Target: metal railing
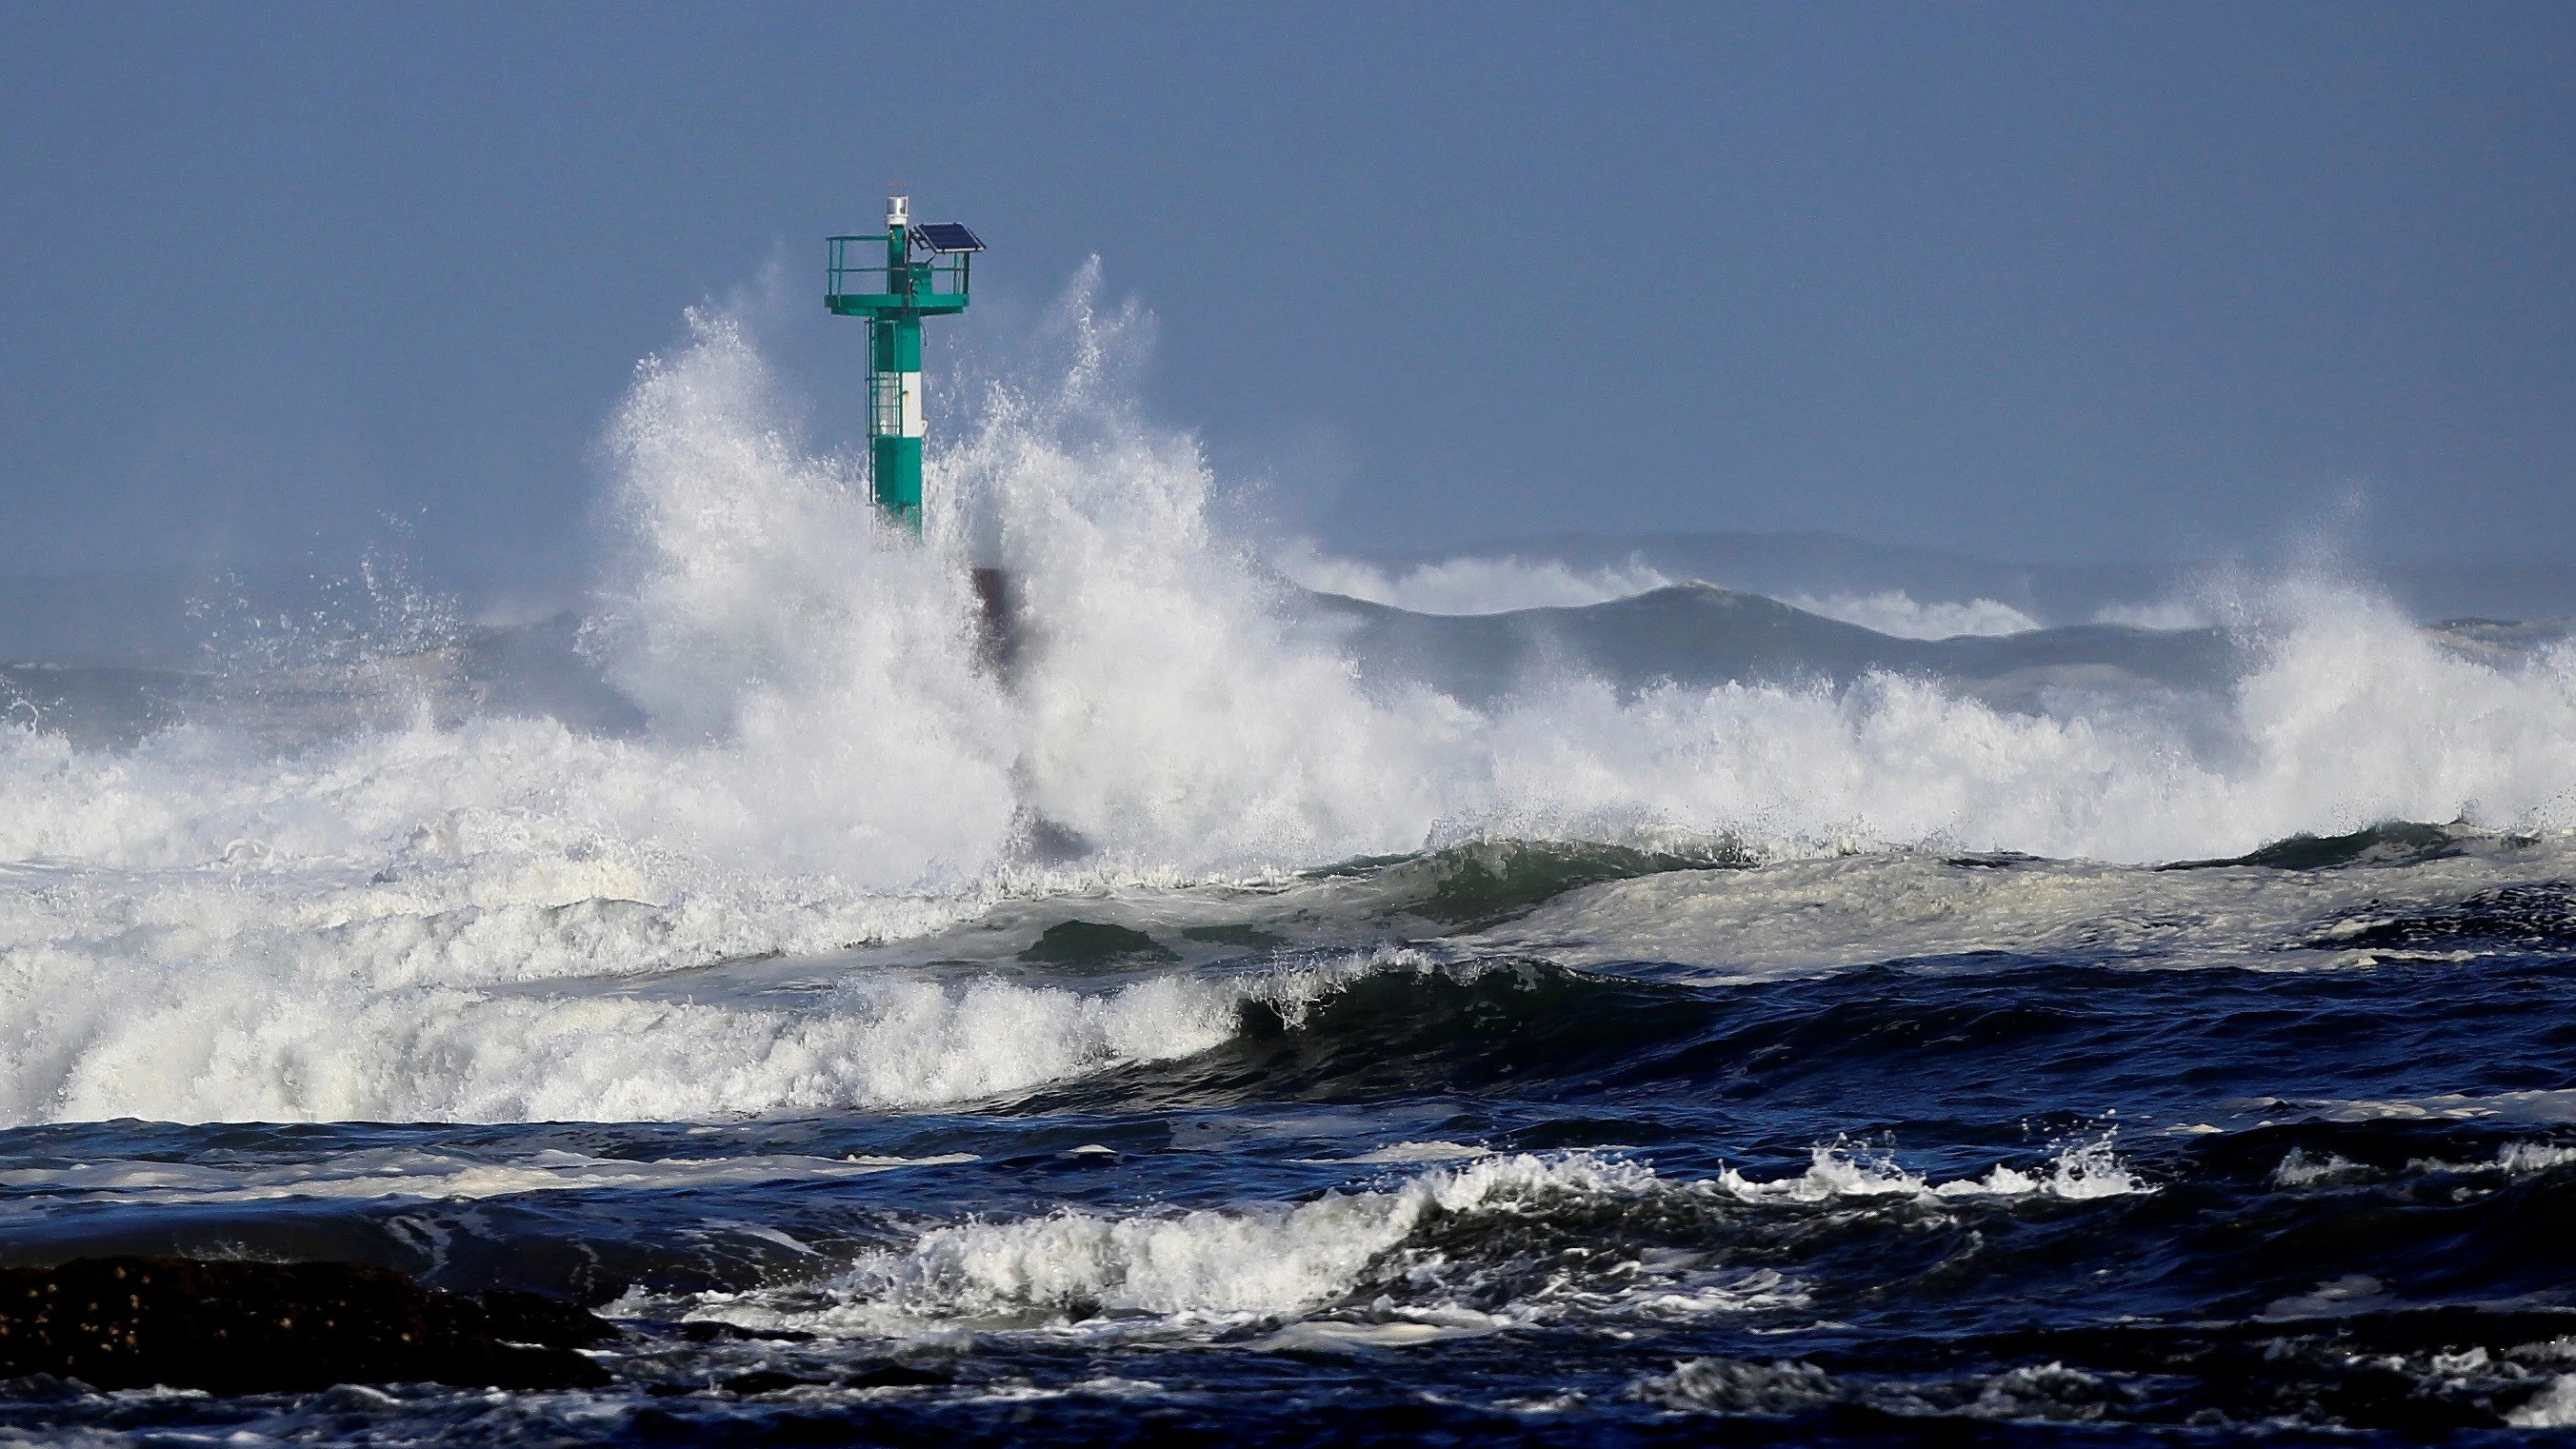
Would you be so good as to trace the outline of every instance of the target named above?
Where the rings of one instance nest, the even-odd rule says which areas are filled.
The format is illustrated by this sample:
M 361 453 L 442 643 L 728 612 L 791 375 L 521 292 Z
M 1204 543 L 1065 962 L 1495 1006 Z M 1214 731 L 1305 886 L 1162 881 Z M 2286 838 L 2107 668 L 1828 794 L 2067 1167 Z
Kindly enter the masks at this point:
M 972 253 L 936 255 L 926 261 L 913 261 L 900 268 L 890 268 L 884 260 L 887 235 L 828 237 L 827 296 L 882 295 L 952 298 L 968 295 Z M 869 244 L 856 254 L 860 262 L 852 262 L 852 246 Z

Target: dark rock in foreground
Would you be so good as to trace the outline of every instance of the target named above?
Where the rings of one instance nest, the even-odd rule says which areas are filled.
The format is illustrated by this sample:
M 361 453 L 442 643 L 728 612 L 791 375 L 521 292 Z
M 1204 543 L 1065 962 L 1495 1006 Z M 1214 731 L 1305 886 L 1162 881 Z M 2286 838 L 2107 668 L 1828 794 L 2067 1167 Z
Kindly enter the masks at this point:
M 105 1389 L 161 1385 L 233 1393 L 322 1389 L 336 1384 L 431 1381 L 466 1387 L 530 1389 L 602 1386 L 610 1376 L 573 1348 L 616 1338 L 616 1329 L 580 1309 L 529 1294 L 495 1293 L 482 1302 L 421 1286 L 400 1274 L 368 1265 L 107 1257 L 75 1260 L 52 1268 L 0 1269 L 0 1379 L 52 1375 Z

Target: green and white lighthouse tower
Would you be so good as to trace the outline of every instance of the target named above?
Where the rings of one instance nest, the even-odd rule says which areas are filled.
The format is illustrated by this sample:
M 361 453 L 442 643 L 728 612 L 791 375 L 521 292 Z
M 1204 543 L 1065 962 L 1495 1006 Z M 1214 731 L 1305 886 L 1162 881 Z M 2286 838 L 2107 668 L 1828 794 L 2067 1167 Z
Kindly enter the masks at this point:
M 906 196 L 889 197 L 884 234 L 830 237 L 826 305 L 833 315 L 859 317 L 868 321 L 867 419 L 874 500 L 889 518 L 920 534 L 923 525 L 922 476 L 924 409 L 921 374 L 921 319 L 960 313 L 968 306 L 972 255 L 985 247 L 967 227 L 953 223 L 911 223 Z

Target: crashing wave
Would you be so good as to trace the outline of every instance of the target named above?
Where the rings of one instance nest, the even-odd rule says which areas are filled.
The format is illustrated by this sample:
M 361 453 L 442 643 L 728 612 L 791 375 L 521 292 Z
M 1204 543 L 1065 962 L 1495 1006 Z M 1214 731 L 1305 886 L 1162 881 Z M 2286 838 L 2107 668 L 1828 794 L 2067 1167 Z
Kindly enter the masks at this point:
M 1098 314 L 1078 288 L 1056 322 L 1065 363 L 1043 382 L 996 387 L 929 471 L 936 527 L 923 547 L 880 526 L 846 462 L 800 445 L 754 342 L 730 320 L 700 316 L 691 343 L 645 365 L 610 431 L 612 563 L 574 642 L 635 715 L 617 724 L 447 707 L 436 675 L 374 670 L 365 709 L 325 711 L 297 734 L 293 699 L 209 699 L 121 744 L 86 745 L 17 718 L 0 729 L 0 1121 L 96 1116 L 696 1114 L 1010 1090 L 1117 1056 L 1130 1030 L 1179 1047 L 1224 1030 L 1231 997 L 1183 982 L 1118 1003 L 999 985 L 982 989 L 1009 1044 L 972 1061 L 942 1053 L 968 1020 L 950 989 L 859 983 L 838 1005 L 790 1012 L 532 988 L 927 936 L 1047 884 L 1038 836 L 1087 842 L 1084 884 L 1238 882 L 1471 840 L 1735 842 L 1750 859 L 1912 845 L 2138 861 L 2236 853 L 2284 836 L 2404 818 L 2547 827 L 2576 817 L 2576 649 L 2543 643 L 2506 659 L 2448 649 L 2361 594 L 2288 586 L 2217 645 L 2104 632 L 2075 642 L 2129 652 L 2116 689 L 2024 635 L 1909 642 L 1814 618 L 1807 625 L 1958 656 L 1986 650 L 1996 694 L 1980 695 L 1897 658 L 1721 683 L 1609 674 L 1538 651 L 1480 693 L 1371 669 L 1209 513 L 1215 482 L 1193 440 L 1145 424 L 1117 378 L 1138 347 L 1132 315 Z M 1023 595 L 1027 648 L 1007 689 L 979 665 L 969 560 L 1011 569 Z M 1686 638 L 1718 612 L 1767 628 L 1753 606 L 1684 587 L 1598 606 Z M 2235 664 L 2196 684 L 2155 673 L 2210 667 L 2218 646 Z

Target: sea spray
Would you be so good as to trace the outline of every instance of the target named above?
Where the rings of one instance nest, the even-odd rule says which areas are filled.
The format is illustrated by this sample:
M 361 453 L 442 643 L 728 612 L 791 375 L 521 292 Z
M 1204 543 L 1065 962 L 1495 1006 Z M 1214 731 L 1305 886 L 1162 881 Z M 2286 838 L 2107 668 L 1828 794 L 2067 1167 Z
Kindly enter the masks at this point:
M 2236 622 L 2255 664 L 2182 724 L 2176 708 L 2006 713 L 1934 680 L 1880 673 L 1853 684 L 1660 685 L 1628 694 L 1576 671 L 1543 672 L 1485 709 L 1400 681 L 1368 680 L 1295 614 L 1295 592 L 1210 520 L 1215 480 L 1191 438 L 1149 424 L 1116 381 L 1138 346 L 1134 312 L 1098 314 L 1078 287 L 1060 313 L 1071 361 L 1057 376 L 996 387 L 961 440 L 931 460 L 934 529 L 920 548 L 882 528 L 846 468 L 799 443 L 752 339 L 723 316 L 697 316 L 690 342 L 643 367 L 609 434 L 619 471 L 602 504 L 613 542 L 585 645 L 647 719 L 636 736 L 612 739 L 545 719 L 411 715 L 285 739 L 209 712 L 122 749 L 81 748 L 21 724 L 0 729 L 0 859 L 13 873 L 0 913 L 0 1118 L 726 1113 L 999 1092 L 1118 1059 L 1081 1034 L 900 1089 L 905 1069 L 847 1066 L 834 1053 L 903 1050 L 867 1021 L 528 993 L 551 981 L 624 979 L 774 952 L 823 953 L 944 931 L 1007 896 L 1048 889 L 1020 855 L 1036 820 L 1093 851 L 1082 888 L 1241 880 L 1478 837 L 1731 838 L 1768 857 L 1909 846 L 2138 860 L 2229 855 L 2299 830 L 2331 832 L 2390 817 L 2546 828 L 2576 815 L 2576 650 L 2501 665 L 2452 653 L 2362 592 L 2284 585 Z M 965 566 L 989 560 L 1015 571 L 1028 605 L 1028 652 L 1011 688 L 977 669 Z

